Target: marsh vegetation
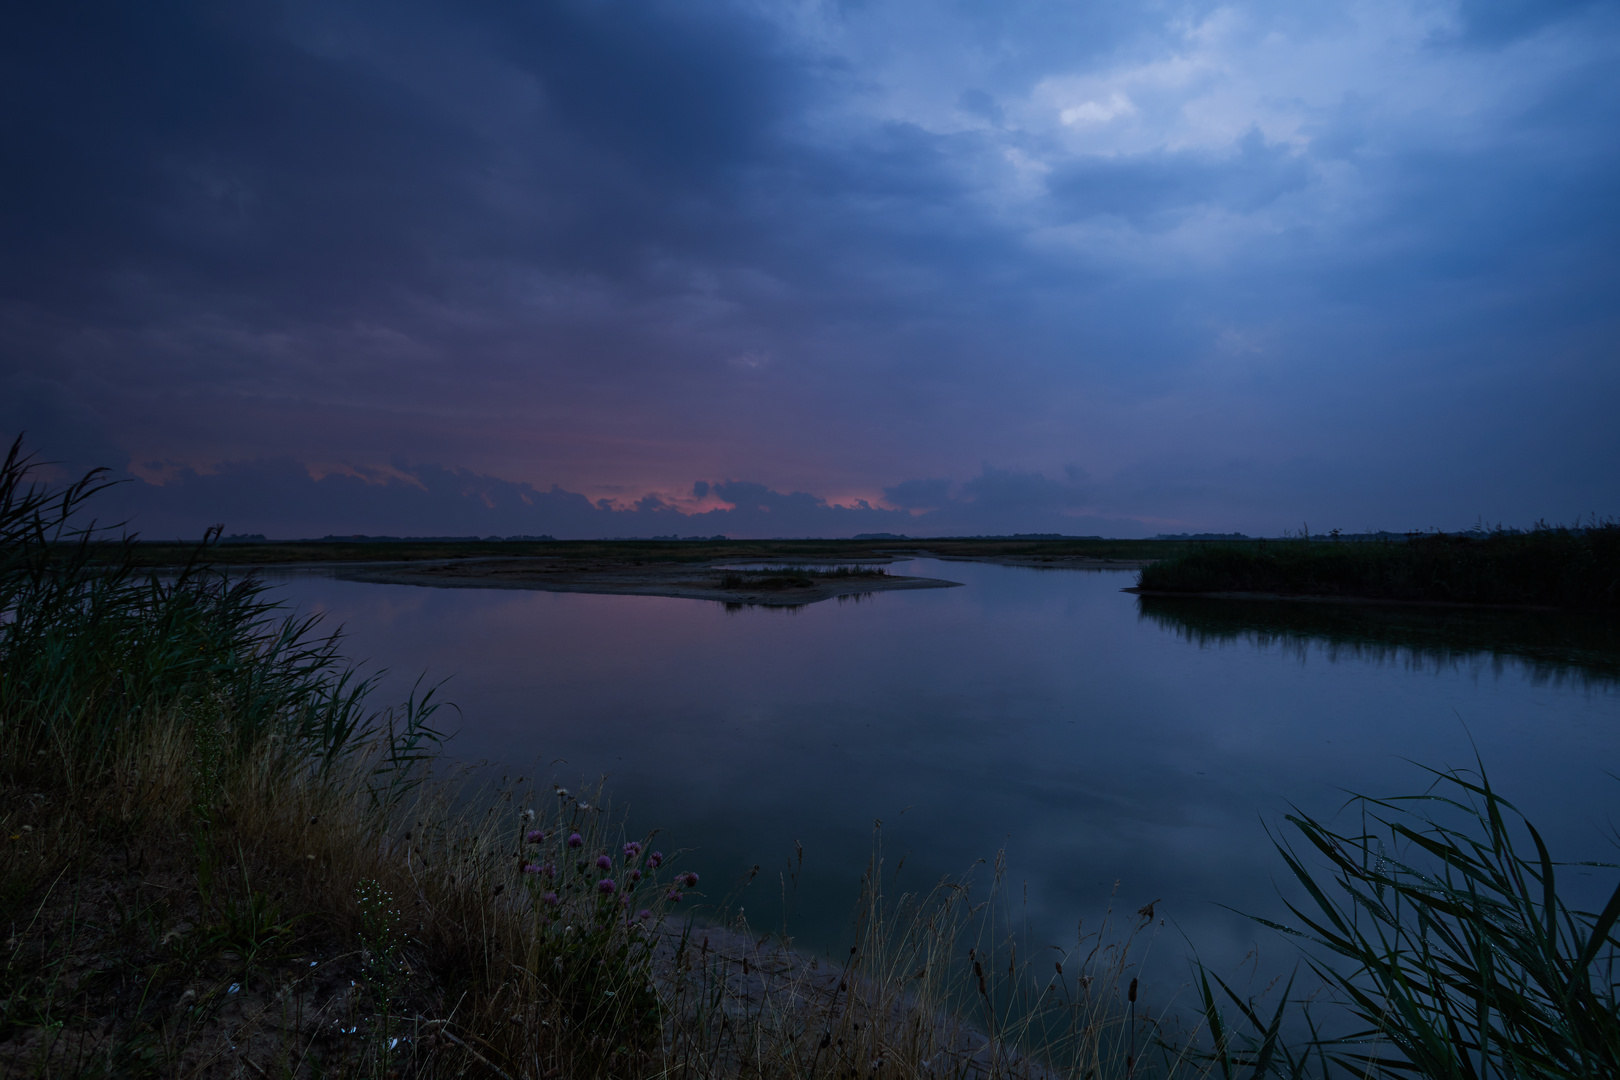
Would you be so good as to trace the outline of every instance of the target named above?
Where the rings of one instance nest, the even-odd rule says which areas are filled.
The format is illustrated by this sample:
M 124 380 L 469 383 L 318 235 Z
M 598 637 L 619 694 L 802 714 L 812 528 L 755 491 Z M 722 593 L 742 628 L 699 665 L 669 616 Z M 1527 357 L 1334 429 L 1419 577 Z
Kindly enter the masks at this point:
M 1142 569 L 1138 582 L 1141 591 L 1160 593 L 1243 593 L 1417 602 L 1539 607 L 1620 611 L 1620 521 L 1596 521 L 1575 527 L 1539 525 L 1528 531 L 1479 529 L 1465 533 L 1412 534 L 1406 537 L 1357 540 L 1305 536 L 1282 540 L 1207 544 Z

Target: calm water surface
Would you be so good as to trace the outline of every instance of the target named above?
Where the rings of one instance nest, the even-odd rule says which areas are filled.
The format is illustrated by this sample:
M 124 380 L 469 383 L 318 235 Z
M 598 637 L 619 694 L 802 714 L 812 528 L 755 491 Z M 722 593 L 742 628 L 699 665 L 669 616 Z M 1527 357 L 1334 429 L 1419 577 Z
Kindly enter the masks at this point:
M 781 872 L 802 842 L 805 855 L 790 926 L 801 945 L 839 951 L 879 819 L 886 853 L 907 856 L 905 875 L 918 887 L 1006 850 L 1011 877 L 1027 887 L 1029 927 L 1040 941 L 1073 942 L 1076 919 L 1092 925 L 1110 903 L 1129 912 L 1152 900 L 1171 922 L 1156 944 L 1155 980 L 1180 981 L 1189 943 L 1218 969 L 1234 969 L 1251 947 L 1291 963 L 1289 947 L 1224 907 L 1276 916 L 1279 863 L 1264 830 L 1292 806 L 1331 816 L 1350 790 L 1380 795 L 1417 791 L 1425 777 L 1411 763 L 1470 767 L 1477 749 L 1496 784 L 1537 821 L 1561 856 L 1610 859 L 1620 771 L 1620 696 L 1606 623 L 1581 639 L 1493 649 L 1491 620 L 1438 621 L 1409 613 L 1374 631 L 1345 618 L 1208 601 L 1165 605 L 1122 593 L 1131 573 L 1039 570 L 921 559 L 892 569 L 964 582 L 965 588 L 884 594 L 784 611 L 679 599 L 373 585 L 309 576 L 281 578 L 288 601 L 346 626 L 352 654 L 391 669 L 400 696 L 415 673 L 452 677 L 443 694 L 464 710 L 451 753 L 573 782 L 602 774 L 636 828 L 665 828 L 715 898 L 758 863 L 763 873 L 739 898 L 755 926 L 781 926 Z M 1506 620 L 1501 635 L 1534 638 L 1537 630 Z

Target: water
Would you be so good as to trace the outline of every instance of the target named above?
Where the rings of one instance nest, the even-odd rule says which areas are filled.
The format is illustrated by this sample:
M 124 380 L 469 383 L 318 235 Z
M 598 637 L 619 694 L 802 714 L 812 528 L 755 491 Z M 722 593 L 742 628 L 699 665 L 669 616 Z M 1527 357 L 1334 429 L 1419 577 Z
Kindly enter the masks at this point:
M 801 947 L 841 952 L 878 820 L 885 850 L 917 888 L 1006 850 L 1010 876 L 1026 889 L 1030 934 L 1040 942 L 1073 943 L 1077 919 L 1091 927 L 1109 905 L 1128 913 L 1153 900 L 1164 919 L 1150 972 L 1158 984 L 1184 981 L 1190 948 L 1218 971 L 1231 971 L 1258 945 L 1262 973 L 1292 964 L 1291 946 L 1229 909 L 1277 917 L 1282 867 L 1265 832 L 1291 807 L 1331 816 L 1351 791 L 1380 795 L 1414 792 L 1427 781 L 1415 765 L 1472 767 L 1477 752 L 1496 784 L 1537 822 L 1559 856 L 1611 859 L 1620 770 L 1620 658 L 1613 622 L 1372 611 L 1210 601 L 1161 602 L 1120 592 L 1133 575 L 919 560 L 890 569 L 964 582 L 964 588 L 892 593 L 786 611 L 677 599 L 363 584 L 309 575 L 282 579 L 288 600 L 346 626 L 352 654 L 391 669 L 399 696 L 416 673 L 452 677 L 443 693 L 463 709 L 452 754 L 566 782 L 602 775 L 637 829 L 664 828 L 715 898 L 759 865 L 762 873 L 735 897 L 755 927 L 780 927 L 784 877 L 799 842 L 805 852 L 789 925 Z M 1587 870 L 1576 891 L 1613 888 L 1612 872 Z

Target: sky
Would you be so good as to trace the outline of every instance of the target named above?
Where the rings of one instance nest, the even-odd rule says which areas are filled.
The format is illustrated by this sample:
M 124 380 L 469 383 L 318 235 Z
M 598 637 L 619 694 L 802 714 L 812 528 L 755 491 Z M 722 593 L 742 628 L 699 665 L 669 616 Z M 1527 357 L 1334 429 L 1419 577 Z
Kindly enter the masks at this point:
M 152 538 L 199 536 L 208 525 L 282 538 L 335 534 L 616 536 L 1248 532 L 1453 528 L 1620 514 L 1620 5 L 1559 0 L 1111 3 L 1040 0 L 581 0 L 80 4 L 9 5 L 0 19 L 0 435 L 22 433 L 58 477 L 99 465 L 124 482 L 103 497 L 104 512 Z

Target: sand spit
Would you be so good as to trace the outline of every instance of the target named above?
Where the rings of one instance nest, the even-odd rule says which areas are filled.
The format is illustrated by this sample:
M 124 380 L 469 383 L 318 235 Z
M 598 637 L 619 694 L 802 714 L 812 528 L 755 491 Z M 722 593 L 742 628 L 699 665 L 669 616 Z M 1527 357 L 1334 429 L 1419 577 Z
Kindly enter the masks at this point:
M 380 568 L 348 568 L 338 573 L 341 578 L 364 582 L 458 588 L 495 588 L 688 598 L 751 606 L 795 607 L 839 597 L 864 595 L 881 591 L 956 587 L 962 583 L 938 579 L 851 571 L 847 576 L 729 569 L 709 563 L 680 563 L 535 557 L 530 558 L 450 560 Z

